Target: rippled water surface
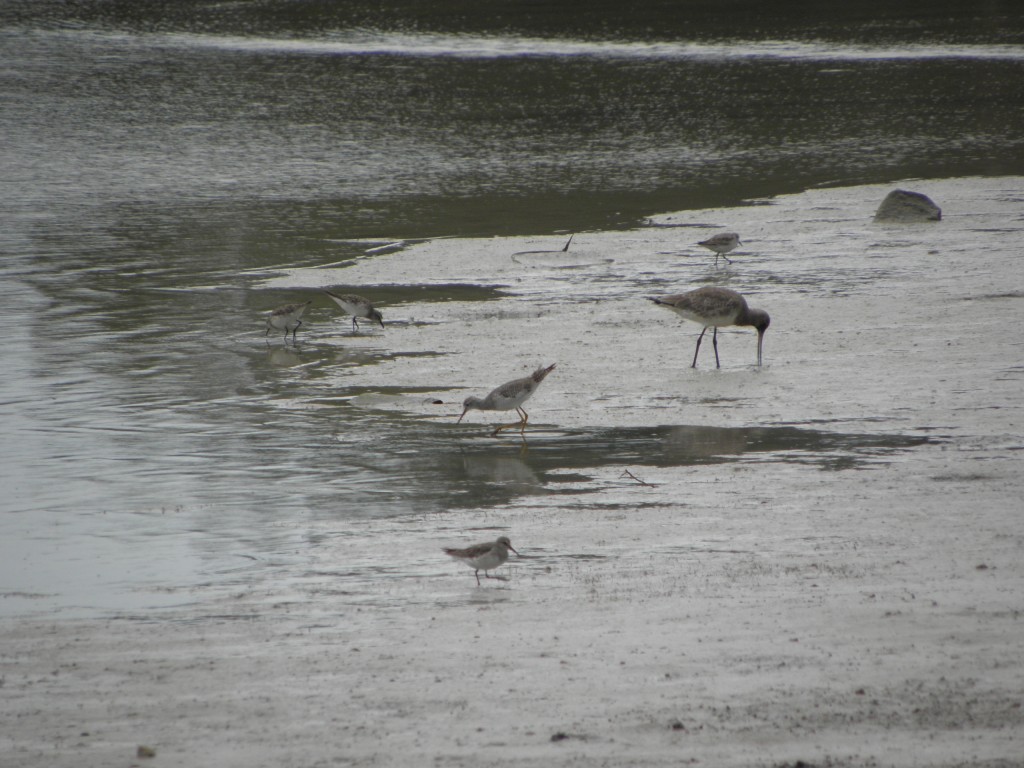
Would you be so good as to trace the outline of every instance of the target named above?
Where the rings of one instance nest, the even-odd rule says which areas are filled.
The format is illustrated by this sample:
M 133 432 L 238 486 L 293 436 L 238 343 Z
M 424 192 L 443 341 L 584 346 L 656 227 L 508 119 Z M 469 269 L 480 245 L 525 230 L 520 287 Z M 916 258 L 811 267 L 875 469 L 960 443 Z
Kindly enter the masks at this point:
M 479 514 L 525 495 L 587 494 L 586 481 L 607 467 L 694 467 L 742 461 L 791 462 L 833 472 L 893 459 L 935 439 L 924 432 L 812 423 L 786 412 L 741 416 L 749 384 L 687 403 L 741 413 L 726 426 L 707 425 L 676 410 L 645 420 L 675 394 L 637 394 L 627 362 L 609 392 L 576 391 L 545 417 L 538 397 L 538 429 L 528 448 L 495 440 L 454 421 L 466 391 L 484 391 L 560 350 L 566 382 L 574 375 L 556 323 L 532 322 L 575 300 L 583 310 L 698 279 L 752 291 L 794 288 L 813 297 L 857 289 L 866 274 L 900 280 L 901 263 L 803 263 L 722 274 L 687 268 L 667 276 L 653 260 L 695 240 L 701 221 L 681 225 L 676 249 L 648 241 L 603 246 L 598 231 L 651 231 L 653 213 L 736 205 L 814 186 L 1024 173 L 1024 55 L 1005 17 L 987 38 L 975 18 L 961 39 L 926 39 L 910 46 L 897 34 L 871 39 L 761 37 L 740 27 L 735 38 L 624 34 L 564 36 L 536 29 L 374 29 L 370 24 L 295 27 L 262 15 L 245 24 L 163 19 L 148 3 L 72 18 L 57 4 L 37 13 L 3 10 L 0 81 L 1 297 L 8 331 L 2 389 L 2 611 L 44 607 L 116 610 L 182 601 L 179 591 L 162 600 L 159 586 L 231 579 L 246 553 L 291 553 L 313 544 L 280 521 L 373 521 L 454 508 Z M 358 334 L 315 289 L 332 286 L 373 294 L 389 327 Z M 310 294 L 315 300 L 295 346 L 264 336 L 262 312 Z M 842 223 L 843 214 L 808 211 L 790 248 L 821 252 L 806 224 L 819 216 Z M 414 245 L 446 236 L 451 256 L 439 270 Z M 559 251 L 567 232 L 579 232 L 569 255 L 508 260 L 513 251 Z M 734 362 L 749 362 L 751 339 L 732 334 L 723 342 Z M 632 333 L 596 314 L 579 335 Z M 897 250 L 910 235 L 879 233 L 866 245 Z M 367 285 L 357 268 L 386 259 L 383 276 Z M 487 259 L 496 253 L 514 272 L 497 274 Z M 690 337 L 674 328 L 682 356 Z

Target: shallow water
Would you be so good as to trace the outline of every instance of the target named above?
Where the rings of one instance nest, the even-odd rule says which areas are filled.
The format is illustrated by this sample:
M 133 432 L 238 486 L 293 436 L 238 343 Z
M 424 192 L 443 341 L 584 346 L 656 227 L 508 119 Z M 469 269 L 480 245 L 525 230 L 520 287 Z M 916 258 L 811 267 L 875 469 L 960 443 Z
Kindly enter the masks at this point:
M 808 471 L 858 471 L 949 440 L 951 426 L 933 416 L 894 418 L 891 389 L 866 383 L 844 403 L 831 388 L 819 402 L 798 383 L 801 361 L 822 371 L 853 354 L 865 383 L 892 375 L 890 362 L 841 337 L 811 362 L 797 332 L 827 299 L 913 294 L 937 284 L 955 293 L 974 265 L 974 237 L 999 261 L 1020 238 L 1012 183 L 986 187 L 981 175 L 1023 173 L 1020 49 L 976 39 L 910 48 L 890 42 L 539 39 L 531 34 L 425 33 L 333 29 L 294 37 L 257 32 L 53 20 L 11 19 L 0 32 L 4 52 L 0 204 L 5 220 L 0 288 L 9 333 L 1 405 L 6 438 L 0 459 L 3 612 L 127 612 L 183 602 L 201 585 L 236 585 L 267 576 L 266 558 L 301 563 L 323 526 L 369 525 L 367 542 L 385 541 L 408 516 L 466 510 L 466 527 L 524 496 L 600 499 L 606 474 L 667 468 L 701 473 L 743 462 L 802 466 Z M 694 330 L 640 308 L 643 294 L 675 291 L 696 280 L 758 293 L 773 313 L 765 371 L 752 371 L 753 339 L 741 332 L 722 334 L 723 372 L 686 370 Z M 972 174 L 970 213 L 948 204 L 944 230 L 871 228 L 869 203 L 885 190 L 801 202 L 781 223 L 765 197 L 819 184 Z M 532 405 L 529 439 L 487 437 L 494 418 L 477 413 L 456 427 L 460 400 L 556 358 L 560 366 Z M 357 335 L 324 297 L 316 298 L 295 346 L 264 336 L 262 312 L 328 285 L 366 292 L 380 305 L 389 327 Z M 734 267 L 713 269 L 691 243 L 721 225 L 741 228 L 747 240 Z M 997 309 L 1020 298 L 1001 279 L 974 274 Z M 924 266 L 919 249 L 952 249 L 954 260 Z M 999 373 L 1012 388 L 1020 371 L 1009 365 Z M 578 231 L 570 250 L 561 252 L 566 231 Z M 757 198 L 756 206 L 709 210 Z M 779 402 L 757 403 L 761 387 Z M 700 214 L 654 215 L 699 207 Z

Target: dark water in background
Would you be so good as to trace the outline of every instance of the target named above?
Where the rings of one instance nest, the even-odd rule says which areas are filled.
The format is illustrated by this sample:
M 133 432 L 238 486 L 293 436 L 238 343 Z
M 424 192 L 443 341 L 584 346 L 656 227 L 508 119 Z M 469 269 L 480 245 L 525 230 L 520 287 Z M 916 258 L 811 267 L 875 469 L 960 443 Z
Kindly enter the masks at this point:
M 803 8 L 768 25 L 761 13 L 712 13 L 704 3 L 666 4 L 644 14 L 619 12 L 602 25 L 599 14 L 568 6 L 470 13 L 467 4 L 425 4 L 436 10 L 386 14 L 378 25 L 351 3 L 97 3 L 83 21 L 59 17 L 36 2 L 36 20 L 4 28 L 4 177 L 18 189 L 13 199 L 29 207 L 102 206 L 96 225 L 103 233 L 150 207 L 179 207 L 169 218 L 198 235 L 196 226 L 223 232 L 226 223 L 262 242 L 303 233 L 308 241 L 331 237 L 512 234 L 630 225 L 649 212 L 735 203 L 752 196 L 795 191 L 816 184 L 1020 172 L 1024 163 L 1022 140 L 1024 12 L 998 3 L 951 15 L 952 4 L 895 20 L 880 2 L 809 17 Z M 203 208 L 195 223 L 188 208 Z
M 9 338 L 2 383 L 4 523 L 15 587 L 29 590 L 39 551 L 65 547 L 59 529 L 88 532 L 95 514 L 156 514 L 168 509 L 210 510 L 234 532 L 252 523 L 222 516 L 225 510 L 263 508 L 274 520 L 292 509 L 330 516 L 400 514 L 409 510 L 502 503 L 516 487 L 474 480 L 474 466 L 488 460 L 438 440 L 433 426 L 338 405 L 326 410 L 289 409 L 287 386 L 249 320 L 288 297 L 246 290 L 270 267 L 333 263 L 364 253 L 356 238 L 510 235 L 635 226 L 648 213 L 728 204 L 817 185 L 965 175 L 1024 174 L 1024 10 L 1011 3 L 848 4 L 809 15 L 802 4 L 646 4 L 560 4 L 395 3 L 386 10 L 339 3 L 5 3 L 0 3 L 0 249 L 0 290 Z M 543 481 L 547 470 L 623 461 L 621 452 L 594 449 L 594 436 L 535 451 L 529 472 Z M 653 463 L 703 461 L 703 454 L 662 452 L 659 434 L 617 435 Z M 162 530 L 116 525 L 129 548 Z M 801 449 L 837 450 L 809 433 Z M 876 447 L 868 439 L 845 446 L 851 454 Z M 366 363 L 390 359 L 383 348 L 367 351 Z M 359 435 L 374 433 L 373 451 Z

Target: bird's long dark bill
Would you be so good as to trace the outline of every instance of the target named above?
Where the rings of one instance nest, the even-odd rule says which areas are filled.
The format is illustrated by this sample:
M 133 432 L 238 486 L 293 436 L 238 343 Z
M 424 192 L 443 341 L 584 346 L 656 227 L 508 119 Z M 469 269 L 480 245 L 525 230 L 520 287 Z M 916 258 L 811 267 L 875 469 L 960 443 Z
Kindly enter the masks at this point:
M 764 334 L 763 332 L 758 334 L 757 358 L 758 362 L 758 366 L 762 366 L 762 350 Z
M 382 319 L 378 321 L 382 329 L 385 327 Z
M 518 556 L 521 554 L 510 545 L 507 547 Z
M 469 409 L 467 408 L 468 409 L 464 409 L 464 410 L 457 421 L 457 424 L 461 422 L 464 416 L 465 416 Z

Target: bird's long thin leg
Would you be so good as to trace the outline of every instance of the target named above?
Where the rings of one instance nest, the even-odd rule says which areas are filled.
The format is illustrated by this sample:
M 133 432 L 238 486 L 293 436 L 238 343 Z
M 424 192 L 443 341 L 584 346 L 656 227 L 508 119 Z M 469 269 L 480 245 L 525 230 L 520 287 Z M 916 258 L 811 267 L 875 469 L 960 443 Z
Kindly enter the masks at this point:
M 528 414 L 518 405 L 515 410 L 520 417 L 520 421 L 515 423 L 500 425 L 496 427 L 491 436 L 497 436 L 502 430 L 519 427 L 522 434 L 525 430 L 528 419 Z
M 725 259 L 728 264 L 732 264 L 733 262 L 724 254 L 722 254 L 722 258 Z
M 475 574 L 478 585 L 479 587 L 480 583 L 479 577 L 478 573 L 478 570 L 475 570 Z M 485 574 L 486 576 L 486 571 Z
M 716 361 L 716 367 L 720 368 L 719 358 L 718 354 L 717 345 L 717 325 L 713 332 L 713 345 L 715 353 Z
M 519 407 L 517 410 L 521 415 L 522 418 L 520 430 L 523 434 L 525 431 L 525 427 L 528 421 L 528 415 L 524 408 Z
M 296 326 L 293 330 L 292 332 L 293 338 L 293 342 L 297 344 L 297 339 L 296 334 L 299 326 L 303 324 L 301 320 L 299 320 Z
M 706 331 L 706 325 L 697 340 L 696 347 L 691 367 L 694 368 L 696 367 L 697 358 L 700 346 L 704 335 Z
M 358 327 L 357 317 L 353 315 L 352 321 L 353 325 L 353 333 L 358 332 L 359 326 Z

